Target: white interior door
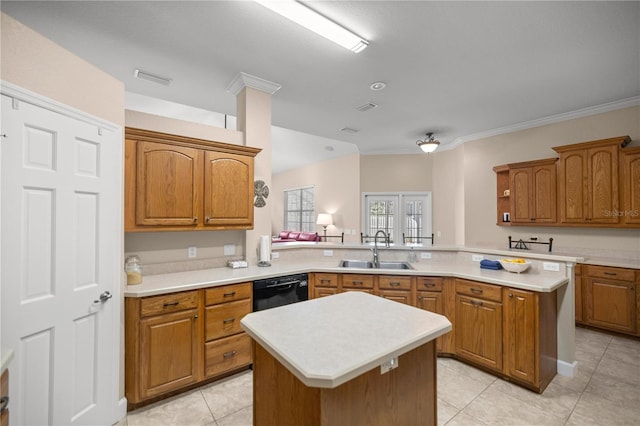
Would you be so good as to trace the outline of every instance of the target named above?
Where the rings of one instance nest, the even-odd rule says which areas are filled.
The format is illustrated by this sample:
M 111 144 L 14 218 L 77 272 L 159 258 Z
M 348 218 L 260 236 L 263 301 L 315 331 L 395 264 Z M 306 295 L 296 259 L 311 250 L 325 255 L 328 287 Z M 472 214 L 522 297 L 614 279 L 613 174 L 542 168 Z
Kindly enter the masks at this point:
M 77 118 L 82 113 L 67 114 L 31 104 L 6 95 L 2 95 L 2 133 L 7 136 L 1 140 L 2 184 L 1 234 L 2 348 L 14 350 L 15 355 L 10 374 L 11 404 L 11 423 L 23 425 L 113 424 L 122 415 L 119 407 L 120 321 L 120 273 L 122 230 L 121 212 L 122 128 L 116 125 L 101 131 L 91 117 Z

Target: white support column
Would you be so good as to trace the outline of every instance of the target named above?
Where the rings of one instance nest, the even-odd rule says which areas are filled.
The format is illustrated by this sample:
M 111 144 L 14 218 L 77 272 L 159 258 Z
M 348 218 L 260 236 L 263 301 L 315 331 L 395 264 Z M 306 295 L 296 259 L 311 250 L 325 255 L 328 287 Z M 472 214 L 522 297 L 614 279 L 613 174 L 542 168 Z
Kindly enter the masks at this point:
M 557 366 L 557 372 L 561 375 L 570 377 L 574 377 L 577 371 L 577 362 L 575 358 L 575 276 L 574 274 L 575 262 L 566 262 L 566 272 L 570 282 L 565 286 L 557 290 L 557 301 L 558 305 L 557 320 L 557 349 L 558 353 Z
M 267 186 L 271 189 L 271 95 L 279 90 L 281 86 L 263 79 L 243 73 L 239 73 L 229 86 L 227 90 L 237 96 L 237 130 L 243 132 L 245 145 L 263 149 L 254 159 L 254 180 L 263 180 Z M 271 200 L 266 198 L 266 206 L 260 208 L 254 207 L 254 228 L 245 233 L 245 256 L 250 265 L 256 265 L 259 257 L 257 252 L 261 235 L 271 235 Z

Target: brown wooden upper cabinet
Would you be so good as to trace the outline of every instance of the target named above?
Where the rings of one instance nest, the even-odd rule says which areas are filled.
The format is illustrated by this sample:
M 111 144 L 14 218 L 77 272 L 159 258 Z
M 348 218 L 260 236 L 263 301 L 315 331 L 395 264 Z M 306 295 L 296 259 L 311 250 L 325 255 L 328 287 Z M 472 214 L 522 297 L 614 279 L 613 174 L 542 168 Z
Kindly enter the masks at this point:
M 251 229 L 253 225 L 253 179 L 254 157 L 259 153 L 259 149 L 131 128 L 125 128 L 125 232 L 147 231 L 217 229 Z
M 511 222 L 515 224 L 524 223 L 555 223 L 557 219 L 556 188 L 556 164 L 557 158 L 511 164 L 509 165 L 510 193 Z
M 621 190 L 623 192 L 621 213 L 624 220 L 627 224 L 631 224 L 640 225 L 640 147 L 631 148 L 623 150 L 621 176 L 623 177 Z
M 616 224 L 620 222 L 620 204 L 618 162 L 618 157 L 620 149 L 630 142 L 630 137 L 619 137 L 552 148 L 560 155 L 558 163 L 560 222 L 567 224 Z

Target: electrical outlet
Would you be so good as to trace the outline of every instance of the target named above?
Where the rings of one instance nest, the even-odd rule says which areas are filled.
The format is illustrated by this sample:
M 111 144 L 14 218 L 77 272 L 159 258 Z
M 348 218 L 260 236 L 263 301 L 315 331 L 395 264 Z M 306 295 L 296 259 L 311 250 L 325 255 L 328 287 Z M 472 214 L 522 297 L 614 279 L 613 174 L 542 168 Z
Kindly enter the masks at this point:
M 333 256 L 333 250 L 325 250 L 324 249 L 323 254 L 325 257 L 329 257 Z
M 196 258 L 197 256 L 197 250 L 196 246 L 189 246 L 188 249 L 188 258 Z
M 432 258 L 432 254 L 429 252 L 422 252 L 420 256 L 423 259 L 430 259 Z
M 380 365 L 381 370 L 381 374 L 384 374 L 389 371 L 398 367 L 398 358 L 394 357 L 385 362 Z
M 547 271 L 552 271 L 559 272 L 560 270 L 560 265 L 559 263 L 551 262 L 543 262 L 543 269 Z
M 272 259 L 276 259 L 280 257 L 280 252 L 278 251 L 272 251 L 271 253 L 271 257 Z
M 477 262 L 479 262 L 483 260 L 485 256 L 477 254 L 472 254 L 472 261 Z
M 437 231 L 436 233 L 436 237 L 440 238 L 442 234 L 441 235 L 441 231 Z
M 224 255 L 228 256 L 235 255 L 235 245 L 231 244 L 226 244 L 223 246 L 224 254 Z

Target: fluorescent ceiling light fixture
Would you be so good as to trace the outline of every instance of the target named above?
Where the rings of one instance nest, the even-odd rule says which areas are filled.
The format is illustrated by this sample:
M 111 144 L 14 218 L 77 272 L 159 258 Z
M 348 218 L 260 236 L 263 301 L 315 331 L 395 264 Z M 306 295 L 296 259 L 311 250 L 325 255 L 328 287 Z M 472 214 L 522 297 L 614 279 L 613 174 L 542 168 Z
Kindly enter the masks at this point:
M 138 69 L 134 70 L 134 76 L 137 78 L 146 80 L 167 86 L 171 84 L 172 79 L 170 78 L 160 76 L 152 74 L 148 72 Z
M 360 37 L 295 0 L 256 0 L 256 2 L 269 9 L 316 33 L 347 49 L 357 53 L 363 50 L 368 46 L 368 42 Z

